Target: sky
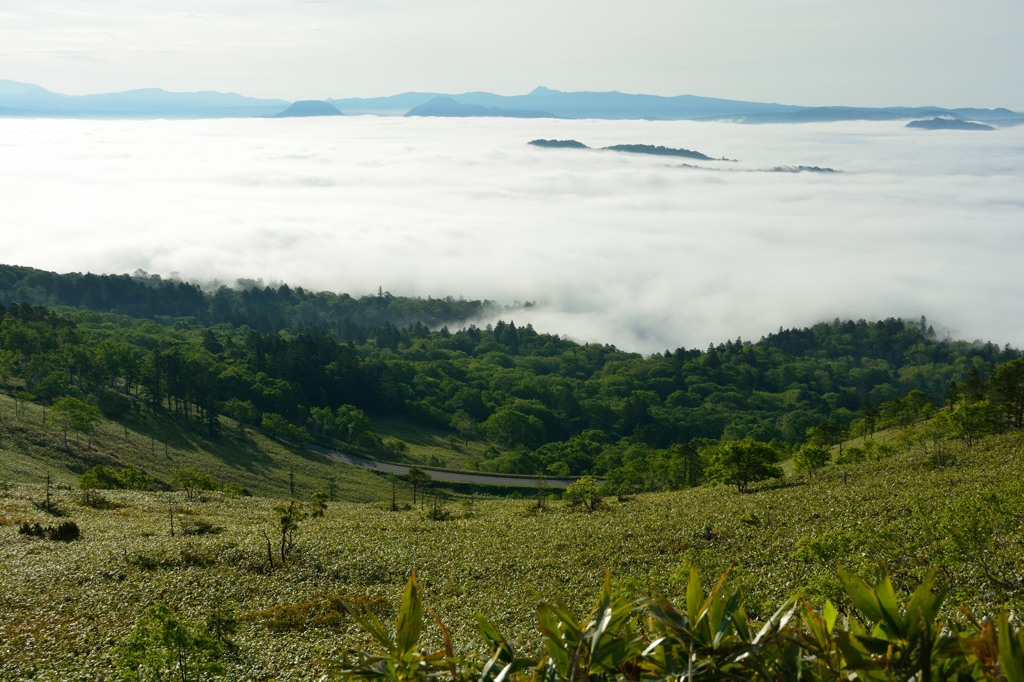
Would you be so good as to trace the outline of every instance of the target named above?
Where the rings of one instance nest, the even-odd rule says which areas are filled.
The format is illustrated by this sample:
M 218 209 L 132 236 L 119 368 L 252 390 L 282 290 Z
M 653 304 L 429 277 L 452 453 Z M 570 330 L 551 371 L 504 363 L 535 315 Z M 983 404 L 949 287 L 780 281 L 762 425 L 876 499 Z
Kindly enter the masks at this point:
M 1006 107 L 1024 111 L 1024 2 L 1013 0 L 619 0 L 273 0 L 0 0 L 0 78 L 32 83 L 66 94 L 85 94 L 155 86 L 174 91 L 213 90 L 292 100 L 386 95 L 412 90 L 456 93 L 477 90 L 520 95 L 540 85 L 563 90 L 615 90 L 666 95 L 686 94 L 791 104 L 872 106 L 915 105 Z
M 716 344 L 739 337 L 753 341 L 778 329 L 840 319 L 928 318 L 941 336 L 1024 346 L 1024 281 L 1019 274 L 1024 249 L 1024 126 L 987 132 L 911 130 L 901 121 L 753 126 L 727 123 L 356 117 L 174 121 L 96 121 L 0 119 L 3 262 L 64 272 L 131 273 L 139 269 L 206 283 L 246 278 L 360 295 L 383 289 L 407 295 L 538 302 L 502 316 L 543 331 L 646 353 Z M 534 138 L 574 138 L 594 147 L 630 142 L 682 147 L 737 161 L 702 162 L 702 168 L 682 168 L 678 159 L 594 150 L 541 149 L 525 143 Z M 797 165 L 830 167 L 842 173 L 769 173 L 765 169 Z

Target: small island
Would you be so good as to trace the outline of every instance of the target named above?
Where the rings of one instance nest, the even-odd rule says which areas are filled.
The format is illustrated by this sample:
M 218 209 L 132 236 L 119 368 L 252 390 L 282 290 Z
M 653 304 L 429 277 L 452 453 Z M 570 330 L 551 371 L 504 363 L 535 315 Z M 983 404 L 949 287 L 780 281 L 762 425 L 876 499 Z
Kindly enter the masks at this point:
M 829 173 L 838 173 L 843 172 L 836 169 L 828 167 L 798 165 L 796 166 L 777 166 L 767 170 L 766 172 L 779 173 L 803 173 L 803 172 L 828 174 Z
M 273 116 L 275 118 L 304 117 L 333 116 L 341 116 L 344 114 L 330 103 L 320 100 L 303 100 L 301 101 L 296 101 L 283 111 Z
M 673 148 L 644 144 L 620 144 L 603 148 L 606 150 L 631 153 L 692 158 L 700 160 L 725 160 L 723 159 L 716 159 L 700 152 L 681 148 Z
M 530 145 L 548 148 L 563 148 L 590 149 L 587 145 L 574 139 L 563 140 L 555 139 L 534 139 L 527 143 Z
M 985 124 L 953 118 L 936 117 L 931 119 L 915 120 L 908 123 L 905 127 L 928 130 L 960 130 L 983 131 L 991 131 L 996 129 L 992 126 Z
M 689 158 L 708 161 L 730 161 L 725 158 L 717 159 L 697 151 L 681 148 L 673 148 L 662 146 L 646 144 L 619 144 L 600 148 L 600 150 L 639 154 Z M 587 145 L 574 139 L 536 139 L 528 142 L 529 145 L 550 148 L 592 149 Z

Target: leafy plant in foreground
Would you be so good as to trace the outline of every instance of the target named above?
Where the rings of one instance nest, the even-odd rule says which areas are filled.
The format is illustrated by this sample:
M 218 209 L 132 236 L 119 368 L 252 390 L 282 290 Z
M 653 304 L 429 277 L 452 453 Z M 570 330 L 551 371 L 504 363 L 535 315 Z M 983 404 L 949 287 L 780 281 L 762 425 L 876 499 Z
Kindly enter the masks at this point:
M 357 653 L 356 659 L 327 664 L 338 673 L 340 679 L 403 681 L 426 679 L 441 670 L 448 669 L 444 659 L 455 657 L 445 630 L 446 650 L 429 654 L 418 647 L 423 624 L 424 609 L 420 587 L 413 571 L 404 590 L 393 635 L 370 609 L 364 606 L 351 611 L 353 617 L 363 629 L 383 650 L 383 654 L 375 654 L 362 650 Z
M 444 647 L 433 654 L 419 647 L 425 609 L 415 572 L 407 582 L 393 635 L 367 608 L 352 614 L 383 650 L 380 654 L 362 650 L 332 667 L 337 679 L 398 681 L 449 678 L 455 681 L 528 680 L 551 682 L 582 680 L 810 680 L 1022 680 L 1024 675 L 1024 633 L 1005 613 L 979 622 L 969 615 L 967 627 L 941 621 L 939 611 L 947 590 L 937 582 L 937 570 L 929 573 L 902 606 L 884 568 L 872 584 L 842 568 L 837 569 L 846 594 L 859 616 L 840 619 L 838 610 L 828 601 L 821 612 L 799 598 L 790 599 L 757 629 L 745 612 L 739 590 L 725 588 L 728 570 L 705 595 L 697 570 L 691 564 L 683 609 L 661 597 L 634 603 L 614 595 L 607 575 L 593 611 L 578 620 L 561 601 L 541 601 L 536 612 L 542 647 L 536 657 L 518 655 L 502 634 L 486 619 L 478 615 L 478 631 L 489 647 L 486 658 L 456 653 L 447 630 L 438 617 L 431 612 L 442 632 Z M 647 609 L 646 625 L 639 617 Z
M 858 671 L 858 676 L 870 679 L 914 679 L 925 681 L 932 679 L 933 669 L 937 667 L 943 672 L 942 679 L 955 672 L 958 651 L 943 633 L 937 613 L 948 590 L 936 584 L 937 571 L 931 571 L 912 594 L 905 608 L 901 608 L 889 577 L 884 569 L 880 571 L 874 585 L 870 585 L 854 574 L 841 567 L 837 570 L 847 594 L 864 619 L 864 624 L 851 619 L 849 629 L 838 634 L 837 644 L 849 669 Z M 940 644 L 947 650 L 945 656 L 940 656 L 938 650 Z
M 728 679 L 753 677 L 766 670 L 758 647 L 773 630 L 772 626 L 780 619 L 784 609 L 789 609 L 786 619 L 792 615 L 792 603 L 787 603 L 756 636 L 752 636 L 751 624 L 743 609 L 740 593 L 735 589 L 727 591 L 725 587 L 728 571 L 721 576 L 709 593 L 704 594 L 697 569 L 690 565 L 685 607 L 681 612 L 666 598 L 655 598 L 649 605 L 651 638 L 655 639 L 644 652 L 644 668 L 658 677 L 670 677 L 681 674 L 684 679 Z
M 538 626 L 547 655 L 538 663 L 537 670 L 542 679 L 599 679 L 608 676 L 637 679 L 644 643 L 637 630 L 635 620 L 636 605 L 612 594 L 610 578 L 607 572 L 597 603 L 588 616 L 577 620 L 562 601 L 541 602 L 537 611 Z

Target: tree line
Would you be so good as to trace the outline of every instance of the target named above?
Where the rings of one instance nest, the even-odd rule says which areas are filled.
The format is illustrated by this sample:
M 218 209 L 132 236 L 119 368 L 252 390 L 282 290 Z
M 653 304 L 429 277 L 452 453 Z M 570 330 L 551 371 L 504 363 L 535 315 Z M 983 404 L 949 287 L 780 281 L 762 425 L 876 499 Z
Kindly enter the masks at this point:
M 161 320 L 184 318 L 206 326 L 227 323 L 235 326 L 244 325 L 265 333 L 287 328 L 314 327 L 328 329 L 342 340 L 365 343 L 372 330 L 387 326 L 400 327 L 423 325 L 430 327 L 477 318 L 499 309 L 492 301 L 445 298 L 400 297 L 378 288 L 377 294 L 358 297 L 328 292 L 314 292 L 282 284 L 271 286 L 255 280 L 239 280 L 231 287 L 214 283 L 207 287 L 140 271 L 131 275 L 59 274 L 21 266 L 0 265 L 0 304 L 25 303 L 49 307 L 64 306 L 120 314 L 142 319 Z

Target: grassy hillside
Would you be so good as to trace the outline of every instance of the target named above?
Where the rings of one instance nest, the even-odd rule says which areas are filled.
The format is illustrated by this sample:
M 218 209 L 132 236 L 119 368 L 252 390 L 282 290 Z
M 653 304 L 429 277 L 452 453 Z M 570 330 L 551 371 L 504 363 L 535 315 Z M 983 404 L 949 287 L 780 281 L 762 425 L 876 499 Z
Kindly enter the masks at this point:
M 214 439 L 205 438 L 201 430 L 184 426 L 174 420 L 136 412 L 124 417 L 120 424 L 101 418 L 90 438 L 71 432 L 65 447 L 62 433 L 50 417 L 44 426 L 46 410 L 38 404 L 24 403 L 16 411 L 14 399 L 0 392 L 0 481 L 39 483 L 49 474 L 53 481 L 76 488 L 80 475 L 97 464 L 118 470 L 132 465 L 155 478 L 157 486 L 168 486 L 176 469 L 194 469 L 209 474 L 221 483 L 246 489 L 256 496 L 287 497 L 290 493 L 290 476 L 294 476 L 295 494 L 306 498 L 319 491 L 327 491 L 329 479 L 334 478 L 338 498 L 357 502 L 383 499 L 390 491 L 390 485 L 380 477 L 354 467 L 340 464 L 311 451 L 287 446 L 250 429 L 240 433 L 235 422 L 222 418 L 222 434 Z
M 628 595 L 664 593 L 679 601 L 692 561 L 708 581 L 733 564 L 732 579 L 744 587 L 749 615 L 762 620 L 794 592 L 805 591 L 818 605 L 828 596 L 842 609 L 847 606 L 834 570 L 839 563 L 866 576 L 879 561 L 886 564 L 899 592 L 910 592 L 933 565 L 953 587 L 946 611 L 962 606 L 981 611 L 1024 608 L 1024 525 L 1018 502 L 1024 497 L 1022 435 L 1016 432 L 981 440 L 970 448 L 951 444 L 947 466 L 939 467 L 921 450 L 905 449 L 889 458 L 847 466 L 829 465 L 810 480 L 788 478 L 741 495 L 725 485 L 637 496 L 587 514 L 554 501 L 542 512 L 528 499 L 447 503 L 447 520 L 435 521 L 419 510 L 389 511 L 387 504 L 330 503 L 324 517 L 300 522 L 288 564 L 268 571 L 266 532 L 277 552 L 279 500 L 212 494 L 190 502 L 182 492 L 105 492 L 111 508 L 84 507 L 79 490 L 59 489 L 54 496 L 65 517 L 53 518 L 34 505 L 45 495 L 41 485 L 5 486 L 0 501 L 0 678 L 91 679 L 110 674 L 116 649 L 150 602 L 162 601 L 188 620 L 202 621 L 218 603 L 239 619 L 236 655 L 224 659 L 232 678 L 314 679 L 323 672 L 317 661 L 341 656 L 346 647 L 367 644 L 337 602 L 370 604 L 384 619 L 391 619 L 401 586 L 414 568 L 425 585 L 426 601 L 444 619 L 458 642 L 473 643 L 474 614 L 481 611 L 522 644 L 534 642 L 533 617 L 538 596 L 562 596 L 575 611 L 589 606 L 608 568 L 617 592 Z M 21 522 L 52 524 L 70 518 L 81 527 L 82 539 L 62 544 L 17 533 Z M 303 485 L 311 489 L 322 464 L 293 453 L 281 453 L 303 469 Z M 224 477 L 238 467 L 221 461 Z M 170 513 L 174 512 L 177 532 L 170 536 Z

